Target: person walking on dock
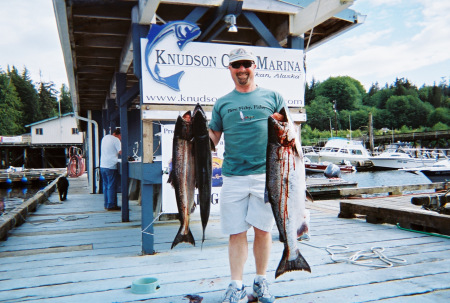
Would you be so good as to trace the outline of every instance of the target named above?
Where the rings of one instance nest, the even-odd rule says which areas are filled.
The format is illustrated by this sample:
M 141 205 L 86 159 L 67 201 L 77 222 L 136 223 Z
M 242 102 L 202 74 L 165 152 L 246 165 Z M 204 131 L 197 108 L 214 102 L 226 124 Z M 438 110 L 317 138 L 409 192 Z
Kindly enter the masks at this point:
M 117 181 L 118 177 L 117 164 L 119 161 L 119 155 L 121 155 L 121 138 L 120 129 L 115 129 L 112 135 L 108 135 L 104 136 L 101 142 L 101 149 L 100 168 L 103 185 L 104 202 L 104 206 L 106 210 L 111 211 L 117 211 L 121 210 L 121 207 L 117 205 Z
M 210 138 L 217 146 L 223 131 L 225 138 L 225 147 L 224 160 L 222 169 L 223 181 L 220 198 L 220 209 L 222 232 L 229 235 L 229 260 L 231 275 L 231 282 L 226 292 L 222 302 L 233 303 L 240 303 L 248 301 L 243 279 L 243 271 L 248 254 L 247 230 L 252 226 L 255 234 L 253 249 L 256 266 L 256 274 L 253 285 L 253 295 L 258 298 L 258 302 L 271 303 L 276 299 L 269 291 L 266 275 L 272 242 L 271 231 L 275 222 L 270 204 L 264 202 L 266 159 L 266 152 L 268 137 L 268 117 L 279 111 L 285 106 L 285 102 L 279 93 L 257 86 L 254 81 L 256 65 L 256 59 L 253 54 L 242 48 L 231 50 L 229 57 L 229 69 L 235 88 L 232 92 L 218 99 L 214 106 L 210 123 Z

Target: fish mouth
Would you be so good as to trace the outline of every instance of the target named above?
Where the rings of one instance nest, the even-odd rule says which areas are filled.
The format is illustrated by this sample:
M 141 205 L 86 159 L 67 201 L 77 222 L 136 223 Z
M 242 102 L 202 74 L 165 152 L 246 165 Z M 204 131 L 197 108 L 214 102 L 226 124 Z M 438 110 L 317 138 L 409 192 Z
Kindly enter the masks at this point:
M 183 114 L 182 119 L 186 121 L 187 122 L 191 122 L 192 118 L 192 116 L 191 111 L 187 111 L 187 112 Z
M 206 120 L 206 115 L 203 109 L 199 103 L 196 104 L 198 105 L 196 105 L 192 114 L 192 117 L 196 117 L 199 112 Z

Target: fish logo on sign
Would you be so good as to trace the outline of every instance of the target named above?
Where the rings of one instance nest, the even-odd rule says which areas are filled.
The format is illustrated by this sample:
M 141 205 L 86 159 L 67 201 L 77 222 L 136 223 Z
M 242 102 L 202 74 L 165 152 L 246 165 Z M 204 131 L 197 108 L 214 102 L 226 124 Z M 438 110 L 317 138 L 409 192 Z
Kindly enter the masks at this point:
M 186 44 L 197 38 L 202 33 L 199 27 L 193 23 L 185 21 L 175 21 L 162 25 L 153 24 L 147 36 L 148 40 L 145 51 L 145 63 L 150 75 L 154 81 L 164 85 L 176 91 L 180 91 L 180 79 L 184 74 L 184 70 L 165 77 L 161 76 L 160 68 L 158 63 L 155 63 L 153 67 L 149 59 L 152 52 L 159 43 L 167 37 L 175 35 L 177 45 L 181 52 Z

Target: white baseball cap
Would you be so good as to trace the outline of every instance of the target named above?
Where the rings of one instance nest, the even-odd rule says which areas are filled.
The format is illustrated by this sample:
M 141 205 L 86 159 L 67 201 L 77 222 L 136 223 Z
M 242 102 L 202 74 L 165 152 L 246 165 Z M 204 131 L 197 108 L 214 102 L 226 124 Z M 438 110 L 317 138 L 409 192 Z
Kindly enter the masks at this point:
M 238 61 L 247 60 L 255 62 L 256 60 L 255 56 L 250 52 L 246 50 L 243 48 L 238 48 L 233 50 L 232 50 L 229 55 L 229 63 L 232 63 Z

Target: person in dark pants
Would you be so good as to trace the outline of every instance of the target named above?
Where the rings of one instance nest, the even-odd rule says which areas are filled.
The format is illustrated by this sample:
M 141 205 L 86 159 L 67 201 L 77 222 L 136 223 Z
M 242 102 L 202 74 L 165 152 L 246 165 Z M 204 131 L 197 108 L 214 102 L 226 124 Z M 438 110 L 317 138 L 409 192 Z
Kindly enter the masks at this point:
M 121 207 L 117 205 L 117 183 L 118 177 L 117 164 L 119 161 L 119 155 L 121 155 L 121 138 L 120 129 L 116 129 L 111 135 L 104 136 L 101 142 L 101 148 L 100 169 L 103 183 L 104 205 L 105 209 L 109 211 L 117 211 L 121 210 Z

